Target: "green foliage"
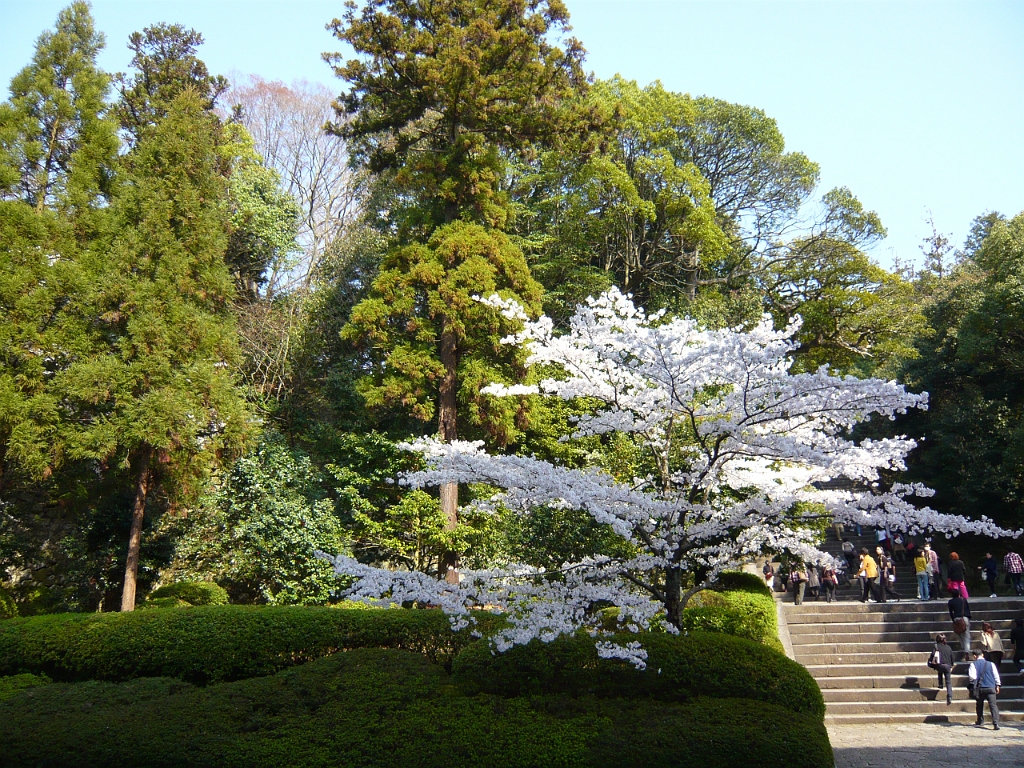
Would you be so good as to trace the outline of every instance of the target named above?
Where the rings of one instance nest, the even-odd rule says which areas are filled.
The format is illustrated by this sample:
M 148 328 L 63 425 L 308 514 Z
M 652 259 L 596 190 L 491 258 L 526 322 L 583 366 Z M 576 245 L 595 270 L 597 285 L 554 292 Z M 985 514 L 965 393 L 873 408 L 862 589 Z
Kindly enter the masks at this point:
M 50 684 L 52 681 L 44 675 L 36 675 L 28 673 L 24 673 L 10 676 L 0 676 L 0 702 L 12 697 L 24 690 Z
M 730 325 L 756 318 L 761 312 L 759 294 L 751 290 L 750 275 L 759 268 L 757 250 L 792 217 L 817 182 L 818 167 L 800 153 L 784 153 L 784 141 L 775 122 L 756 108 L 666 91 L 658 81 L 642 89 L 634 82 L 618 77 L 597 83 L 586 96 L 591 109 L 610 118 L 611 138 L 601 144 L 601 151 L 552 151 L 522 173 L 517 189 L 517 231 L 535 257 L 537 274 L 550 293 L 547 309 L 562 319 L 601 282 L 600 275 L 634 295 L 635 301 L 651 310 L 663 307 L 693 314 L 714 325 Z M 587 293 L 573 293 L 577 284 Z
M 178 24 L 159 23 L 129 35 L 128 49 L 133 53 L 131 65 L 135 71 L 133 75 L 118 74 L 117 81 L 121 96 L 117 109 L 121 124 L 133 142 L 138 142 L 146 131 L 150 130 L 169 114 L 173 101 L 188 91 L 204 111 L 211 112 L 220 96 L 227 90 L 228 82 L 224 77 L 210 75 L 204 62 L 194 54 L 203 41 L 202 34 Z
M 772 593 L 761 576 L 743 571 L 727 571 L 720 574 L 715 587 L 725 591 L 737 591 L 763 595 L 767 597 L 773 597 Z
M 472 297 L 496 294 L 518 301 L 531 312 L 539 312 L 540 286 L 533 280 L 521 252 L 501 233 L 462 222 L 439 228 L 426 245 L 412 245 L 389 252 L 382 263 L 369 296 L 353 308 L 349 324 L 342 331 L 343 336 L 365 350 L 373 372 L 359 382 L 359 390 L 370 408 L 399 408 L 426 422 L 438 417 L 441 391 L 450 372 L 457 378 L 456 402 L 464 415 L 462 427 L 480 426 L 499 446 L 516 440 L 520 403 L 508 398 L 487 398 L 478 391 L 493 380 L 511 383 L 523 378 L 523 351 L 500 344 L 500 340 L 515 330 L 515 323 L 503 317 L 497 310 L 480 304 Z
M 666 91 L 658 82 L 642 90 L 633 82 L 618 78 L 597 84 L 588 96 L 598 110 L 617 116 L 614 139 L 605 151 L 582 162 L 570 153 L 553 152 L 545 159 L 550 170 L 531 180 L 541 187 L 532 193 L 538 199 L 538 218 L 552 221 L 546 240 L 550 250 L 539 266 L 542 274 L 561 271 L 555 265 L 567 260 L 579 268 L 599 267 L 612 274 L 619 287 L 633 295 L 640 305 L 655 308 L 696 286 L 701 270 L 708 276 L 724 258 L 729 243 L 718 222 L 708 182 L 687 156 L 683 137 L 696 118 L 696 108 L 691 97 Z M 573 304 L 586 296 L 573 296 Z
M 96 67 L 96 57 L 104 45 L 104 36 L 95 29 L 88 2 L 74 2 L 59 13 L 55 29 L 43 33 L 37 41 L 32 62 L 13 78 L 10 85 L 11 99 L 0 106 L 0 199 L 20 199 L 40 213 L 47 208 L 78 215 L 98 204 L 97 192 L 109 192 L 111 170 L 118 148 L 115 123 L 107 118 L 106 96 L 109 89 L 109 77 Z
M 434 661 L 448 662 L 473 639 L 469 631 L 453 632 L 447 617 L 437 610 L 350 610 L 321 607 L 202 606 L 180 611 L 155 610 L 132 613 L 88 614 L 61 614 L 5 620 L 0 626 L 0 676 L 25 672 L 44 673 L 56 680 L 125 680 L 139 677 L 168 676 L 200 684 L 263 675 L 350 648 L 369 647 L 403 649 L 417 652 Z M 497 619 L 487 614 L 478 617 L 482 628 L 493 626 Z
M 682 614 L 682 629 L 689 631 L 717 632 L 751 640 L 781 652 L 782 646 L 778 636 L 777 616 L 775 602 L 762 583 L 760 589 L 750 591 L 742 590 L 728 590 L 720 592 L 704 591 L 696 595 Z
M 171 584 L 158 588 L 149 594 L 147 600 L 152 601 L 162 599 L 176 599 L 191 606 L 210 605 L 228 605 L 228 594 L 224 588 L 211 581 L 185 581 Z
M 0 586 L 0 619 L 4 619 L 13 618 L 18 616 L 18 607 L 9 591 Z
M 436 226 L 462 219 L 504 228 L 508 203 L 502 190 L 504 158 L 550 142 L 573 125 L 563 110 L 564 99 L 584 86 L 581 46 L 569 37 L 564 52 L 554 44 L 558 34 L 568 31 L 568 13 L 561 0 L 478 2 L 474 0 L 444 0 L 438 3 L 386 1 L 348 5 L 343 18 L 328 25 L 338 39 L 350 45 L 359 58 L 346 60 L 340 53 L 325 56 L 349 87 L 339 101 L 349 119 L 330 128 L 353 142 L 356 158 L 374 172 L 396 171 L 390 182 L 399 190 L 394 207 L 405 208 L 407 222 L 427 236 Z M 402 206 L 402 197 L 409 196 L 413 206 Z
M 295 200 L 281 188 L 279 175 L 257 154 L 252 136 L 239 123 L 229 123 L 224 129 L 222 153 L 229 156 L 231 163 L 229 181 L 231 233 L 224 258 L 235 277 L 236 286 L 241 294 L 251 300 L 256 298 L 260 287 L 273 282 L 292 265 L 288 258 L 297 250 L 296 238 L 298 231 L 300 210 Z M 271 284 L 271 290 L 282 287 Z
M 197 689 L 173 679 L 147 679 L 118 684 L 97 682 L 49 685 L 0 703 L 0 741 L 5 745 L 4 763 L 12 768 L 66 765 L 67 755 L 75 754 L 76 766 L 109 768 L 178 765 L 230 767 L 273 765 L 288 768 L 339 765 L 373 768 L 437 768 L 455 763 L 470 768 L 498 765 L 522 768 L 545 766 L 568 768 L 704 768 L 709 765 L 737 768 L 784 765 L 794 768 L 826 768 L 834 762 L 821 719 L 760 701 L 699 699 L 682 704 L 643 699 L 634 701 L 556 696 L 508 699 L 485 695 L 463 696 L 449 684 L 443 669 L 409 653 L 363 649 L 340 654 L 266 677 Z
M 913 286 L 905 279 L 880 267 L 861 250 L 885 236 L 885 230 L 876 214 L 866 210 L 847 188 L 833 190 L 824 196 L 825 216 L 819 231 L 799 238 L 791 244 L 789 254 L 762 278 L 762 288 L 769 311 L 774 315 L 777 327 L 782 327 L 799 313 L 803 324 L 797 336 L 799 343 L 794 370 L 813 371 L 825 363 L 844 372 L 859 372 L 865 375 L 884 374 L 901 359 L 916 356 L 912 340 L 925 329 L 925 319 L 918 309 Z
M 666 634 L 645 634 L 639 638 L 648 655 L 646 670 L 637 671 L 628 661 L 598 658 L 593 639 L 584 635 L 574 637 L 562 636 L 548 643 L 537 641 L 496 654 L 486 639 L 476 642 L 456 657 L 452 667 L 452 679 L 469 694 L 483 692 L 506 696 L 550 694 L 628 698 L 650 698 L 667 701 L 685 701 L 699 697 L 755 699 L 823 719 L 824 701 L 815 681 L 803 667 L 780 653 L 745 639 L 704 632 L 693 632 L 683 637 Z M 636 635 L 618 635 L 619 643 L 638 639 Z
M 1020 509 L 1024 499 L 1024 390 L 1020 386 L 1024 365 L 1024 213 L 1007 222 L 993 215 L 979 221 L 979 231 L 989 233 L 967 259 L 940 280 L 933 276 L 926 281 L 929 295 L 924 309 L 933 333 L 920 336 L 916 342 L 919 358 L 905 362 L 902 375 L 909 388 L 930 392 L 928 411 L 900 418 L 896 429 L 919 439 L 919 448 L 909 456 L 908 466 L 912 479 L 925 482 L 937 491 L 931 504 L 943 512 L 966 514 L 982 509 L 999 524 L 1018 527 L 1022 521 Z
M 237 354 L 229 306 L 233 286 L 223 260 L 226 224 L 223 179 L 216 173 L 217 124 L 201 110 L 198 99 L 187 93 L 174 101 L 167 116 L 126 160 L 127 174 L 114 203 L 118 232 L 109 250 L 94 254 L 93 293 L 86 308 L 94 310 L 102 330 L 102 342 L 93 355 L 71 366 L 62 379 L 64 394 L 83 412 L 82 425 L 71 440 L 73 454 L 101 461 L 123 460 L 124 455 L 143 450 L 160 451 L 185 466 L 198 454 L 230 450 L 246 426 L 246 412 L 227 365 Z
M 326 488 L 325 479 L 305 454 L 289 448 L 280 437 L 267 431 L 248 453 L 239 459 L 217 486 L 186 518 L 166 517 L 163 532 L 174 541 L 174 553 L 161 578 L 187 580 L 214 580 L 226 588 L 235 602 L 256 602 L 279 605 L 327 603 L 340 585 L 329 564 L 315 556 L 315 550 L 337 553 L 349 551 L 349 539 Z M 186 595 L 168 594 L 192 602 Z

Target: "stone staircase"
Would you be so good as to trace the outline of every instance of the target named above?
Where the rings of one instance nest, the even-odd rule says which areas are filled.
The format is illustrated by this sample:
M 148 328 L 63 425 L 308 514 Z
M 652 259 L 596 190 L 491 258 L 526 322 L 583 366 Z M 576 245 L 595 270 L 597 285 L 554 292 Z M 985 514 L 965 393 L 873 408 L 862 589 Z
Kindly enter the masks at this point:
M 896 581 L 893 587 L 902 599 L 917 599 L 917 585 L 915 571 L 912 561 L 908 555 L 903 563 L 894 559 L 896 570 Z M 862 547 L 866 547 L 874 558 L 877 544 L 874 529 L 865 528 L 859 537 L 851 528 L 844 533 L 844 537 L 849 539 L 859 553 Z M 844 600 L 860 599 L 860 589 L 855 572 L 849 574 L 851 581 L 849 585 L 839 585 L 836 593 L 837 599 Z M 820 548 L 838 559 L 844 560 L 842 552 L 842 542 L 830 527 L 825 541 Z
M 952 631 L 945 601 L 908 601 L 871 604 L 844 601 L 827 604 L 822 601 L 781 606 L 795 659 L 809 670 L 823 692 L 826 705 L 826 724 L 842 724 L 887 722 L 974 722 L 976 703 L 967 696 L 967 663 L 957 663 L 953 672 L 954 696 L 952 706 L 945 705 L 945 689 L 937 689 L 937 675 L 925 665 L 936 634 L 944 633 L 956 653 L 960 646 Z M 1003 686 L 998 699 L 1002 720 L 1024 720 L 1024 675 L 1014 673 L 1008 636 L 1014 618 L 1024 618 L 1024 598 L 971 599 L 973 647 L 978 647 L 981 621 L 990 621 L 1003 639 L 1007 652 L 1000 669 Z

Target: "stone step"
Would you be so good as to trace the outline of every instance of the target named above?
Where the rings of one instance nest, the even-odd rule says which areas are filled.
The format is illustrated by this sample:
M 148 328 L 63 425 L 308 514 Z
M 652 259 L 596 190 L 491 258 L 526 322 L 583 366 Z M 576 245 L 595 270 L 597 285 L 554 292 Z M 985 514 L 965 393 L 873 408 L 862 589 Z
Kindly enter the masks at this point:
M 800 614 L 812 613 L 816 614 L 886 612 L 947 612 L 946 600 L 919 601 L 915 600 L 896 603 L 859 603 L 852 605 L 845 603 L 824 603 L 820 601 L 813 604 L 806 603 L 801 606 L 786 606 L 787 613 Z M 1019 613 L 1024 611 L 1024 597 L 1002 597 L 996 598 L 982 597 L 969 600 L 972 611 L 1015 611 Z
M 971 724 L 975 722 L 975 712 L 942 712 L 947 708 L 942 705 L 933 705 L 937 710 L 933 713 L 907 713 L 873 712 L 858 714 L 849 714 L 831 715 L 826 712 L 825 725 L 852 725 L 882 723 L 894 724 L 935 723 L 946 723 Z M 1024 712 L 1014 711 L 1000 711 L 1000 723 L 1024 721 Z M 984 727 L 988 729 L 993 728 L 986 705 Z
M 857 665 L 906 664 L 915 666 L 918 670 L 926 668 L 927 653 L 902 651 L 890 652 L 866 652 L 854 653 L 843 651 L 824 653 L 805 653 L 798 650 L 794 647 L 795 660 L 805 666 L 816 665 Z
M 853 661 L 842 663 L 803 663 L 814 678 L 820 683 L 826 678 L 879 677 L 907 676 L 929 679 L 937 676 L 926 666 L 925 660 L 918 658 L 913 662 L 873 662 L 866 664 L 859 664 Z M 1004 661 L 1000 674 L 1009 683 L 1014 673 L 1010 672 L 1011 666 Z M 967 664 L 962 662 L 954 665 L 954 675 L 967 675 Z
M 904 688 L 909 689 L 924 688 L 937 685 L 937 675 L 929 671 L 929 674 L 913 675 L 891 675 L 887 676 L 869 675 L 853 675 L 842 677 L 819 676 L 816 680 L 823 693 L 827 690 L 854 689 L 865 690 L 877 688 Z M 1001 681 L 1008 687 L 1024 687 L 1024 675 L 1007 673 L 1004 669 L 1001 673 Z M 968 678 L 966 672 L 953 674 L 952 679 L 954 689 L 965 689 Z
M 898 688 L 845 689 L 827 689 L 822 691 L 827 706 L 831 707 L 833 702 L 855 702 L 904 701 L 908 702 L 931 701 L 945 702 L 946 688 Z M 1001 707 L 1003 700 L 1024 702 L 1024 686 L 1003 686 L 998 697 Z M 955 687 L 953 691 L 954 702 L 971 700 L 965 686 Z
M 916 621 L 854 622 L 816 623 L 806 622 L 790 624 L 789 631 L 795 643 L 798 636 L 809 635 L 823 635 L 847 638 L 854 642 L 881 634 L 912 634 L 931 637 L 939 633 L 950 634 L 952 630 L 951 622 L 948 617 L 944 620 L 932 621 Z M 987 619 L 1000 634 L 1005 643 L 1014 624 L 1012 619 Z M 972 621 L 971 629 L 980 631 L 980 621 L 977 625 Z
M 918 654 L 921 658 L 926 660 L 927 656 L 934 648 L 934 642 L 930 640 L 911 642 L 891 642 L 887 641 L 848 643 L 839 643 L 835 642 L 794 644 L 794 653 L 798 656 L 812 654 L 862 654 L 866 653 L 881 654 L 900 652 Z
M 833 645 L 863 643 L 929 643 L 935 646 L 935 636 L 941 632 L 946 635 L 946 641 L 957 645 L 958 640 L 952 636 L 952 628 L 941 630 L 921 630 L 913 632 L 892 632 L 888 630 L 850 634 L 836 634 L 817 632 L 809 632 L 791 633 L 790 638 L 794 645 L 809 645 L 822 644 Z M 1002 640 L 1002 645 L 1010 652 L 1011 643 L 1008 639 L 1009 632 L 995 627 Z M 970 635 L 973 641 L 980 642 L 980 628 L 976 631 L 972 626 Z
M 847 714 L 936 714 L 965 712 L 976 713 L 976 701 L 969 699 L 954 699 L 951 705 L 946 705 L 944 698 L 938 702 L 924 700 L 914 701 L 878 701 L 830 702 L 826 708 L 826 713 L 835 716 Z M 1000 712 L 1017 712 L 1024 713 L 1024 699 L 1006 699 L 998 698 Z
M 952 623 L 947 610 L 915 610 L 893 611 L 884 610 L 888 604 L 875 604 L 870 607 L 880 610 L 868 611 L 852 610 L 852 604 L 847 610 L 816 613 L 802 611 L 803 606 L 784 607 L 787 624 L 889 624 L 908 621 L 919 622 L 944 623 L 948 625 Z M 972 625 L 979 625 L 986 621 L 992 623 L 1001 622 L 1001 626 L 1007 626 L 1024 614 L 1024 605 L 1020 608 L 977 610 L 973 608 L 970 620 Z M 857 603 L 857 607 L 867 607 Z

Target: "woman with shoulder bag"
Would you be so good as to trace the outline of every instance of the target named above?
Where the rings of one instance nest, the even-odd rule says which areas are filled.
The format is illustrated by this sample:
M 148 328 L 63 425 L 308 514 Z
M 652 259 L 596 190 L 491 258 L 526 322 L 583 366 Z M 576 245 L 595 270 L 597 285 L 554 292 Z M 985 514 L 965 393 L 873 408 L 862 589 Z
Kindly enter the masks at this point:
M 938 675 L 938 686 L 940 690 L 945 686 L 947 695 L 946 700 L 947 705 L 951 705 L 952 699 L 952 688 L 951 675 L 953 663 L 953 651 L 946 641 L 945 635 L 940 634 L 935 637 L 935 646 L 929 657 L 928 666 L 936 671 Z

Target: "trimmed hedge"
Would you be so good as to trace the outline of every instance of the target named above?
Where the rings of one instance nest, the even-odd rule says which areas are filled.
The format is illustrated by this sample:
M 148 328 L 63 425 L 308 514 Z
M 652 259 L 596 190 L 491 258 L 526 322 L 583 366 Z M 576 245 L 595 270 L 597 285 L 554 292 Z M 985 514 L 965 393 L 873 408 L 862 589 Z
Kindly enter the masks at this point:
M 25 673 L 17 675 L 11 676 L 0 677 L 0 701 L 7 699 L 24 690 L 48 684 L 52 682 L 48 677 Z
M 698 594 L 697 599 L 704 604 L 683 610 L 682 629 L 689 631 L 698 631 L 722 633 L 755 641 L 781 652 L 783 648 L 779 639 L 776 609 L 774 599 L 758 592 L 732 590 L 721 592 L 706 591 Z
M 163 586 L 153 591 L 147 598 L 147 602 L 153 601 L 170 600 L 181 601 L 191 606 L 212 605 L 228 605 L 228 592 L 222 587 L 213 582 L 203 581 L 185 581 Z
M 648 634 L 639 638 L 648 655 L 646 670 L 638 671 L 627 661 L 599 658 L 589 636 L 561 637 L 547 644 L 536 640 L 501 653 L 493 653 L 488 640 L 477 641 L 456 657 L 452 666 L 452 680 L 468 694 L 486 693 L 510 697 L 539 694 L 562 694 L 575 697 L 591 695 L 602 697 L 643 698 L 680 702 L 702 697 L 754 699 L 823 720 L 824 704 L 820 689 L 805 668 L 781 654 L 752 641 L 720 634 L 695 632 L 688 635 Z M 625 643 L 639 639 L 635 634 L 619 635 L 618 640 Z
M 722 590 L 733 590 L 749 592 L 755 594 L 760 594 L 772 599 L 773 595 L 761 576 L 741 571 L 728 571 L 720 574 L 716 586 Z
M 199 688 L 167 678 L 114 683 L 55 684 L 24 692 L 0 704 L 0 740 L 5 768 L 40 768 L 73 764 L 82 768 L 153 768 L 157 766 L 323 768 L 340 765 L 367 768 L 481 768 L 500 765 L 504 768 L 685 768 L 775 766 L 794 768 L 832 768 L 833 758 L 824 727 L 819 719 L 758 701 L 699 699 L 683 704 L 646 699 L 637 701 L 549 696 L 508 699 L 489 695 L 466 696 L 450 685 L 443 668 L 416 654 L 361 648 L 265 677 Z
M 344 610 L 314 607 L 227 606 L 198 606 L 187 610 L 159 610 L 104 614 L 60 614 L 7 620 L 0 624 L 0 676 L 39 672 L 59 681 L 94 680 L 120 681 L 140 677 L 170 677 L 201 684 L 266 675 L 346 649 L 365 647 L 390 648 L 414 651 L 433 661 L 446 663 L 473 640 L 470 631 L 453 632 L 447 617 L 437 610 Z M 480 629 L 495 625 L 501 619 L 482 612 L 478 618 Z

